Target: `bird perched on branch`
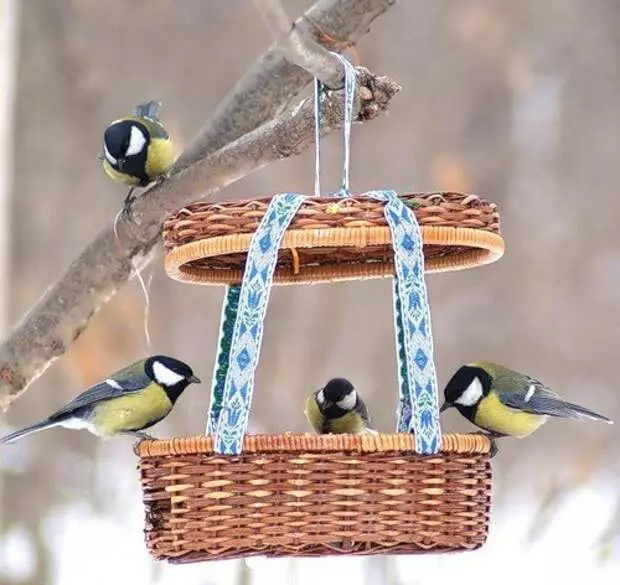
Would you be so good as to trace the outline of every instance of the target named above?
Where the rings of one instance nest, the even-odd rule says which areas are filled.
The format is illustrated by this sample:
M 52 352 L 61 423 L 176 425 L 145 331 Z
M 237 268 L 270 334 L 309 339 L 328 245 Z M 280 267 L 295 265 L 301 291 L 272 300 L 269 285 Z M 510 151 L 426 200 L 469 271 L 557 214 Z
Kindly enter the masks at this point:
M 365 404 L 358 394 L 351 382 L 343 378 L 333 378 L 325 386 L 315 392 L 306 400 L 305 413 L 310 424 L 318 434 L 336 434 L 347 433 L 356 434 L 377 433 L 373 429 L 369 428 L 371 423 L 369 415 Z
M 201 383 L 188 365 L 174 358 L 163 355 L 156 355 L 135 363 L 88 389 L 45 419 L 1 438 L 0 443 L 10 443 L 33 433 L 53 427 L 59 426 L 71 429 L 84 429 L 101 438 L 106 438 L 120 434 L 129 434 L 143 439 L 151 437 L 144 430 L 160 421 L 170 413 L 176 401 L 190 383 Z
M 162 104 L 158 101 L 150 101 L 135 107 L 133 116 L 128 116 L 112 122 L 105 130 L 103 141 L 103 151 L 99 156 L 106 174 L 114 180 L 132 186 L 125 200 L 126 207 L 133 191 L 136 186 L 144 187 L 154 180 L 167 174 L 174 161 L 174 148 L 170 137 L 159 118 L 159 111 Z
M 529 435 L 535 431 L 551 417 L 574 419 L 587 419 L 613 423 L 610 419 L 581 406 L 567 402 L 536 379 L 491 362 L 481 361 L 462 366 L 453 376 L 444 389 L 445 401 L 440 409 L 440 413 L 453 407 L 474 424 L 485 431 L 492 439 L 509 436 L 521 438 Z

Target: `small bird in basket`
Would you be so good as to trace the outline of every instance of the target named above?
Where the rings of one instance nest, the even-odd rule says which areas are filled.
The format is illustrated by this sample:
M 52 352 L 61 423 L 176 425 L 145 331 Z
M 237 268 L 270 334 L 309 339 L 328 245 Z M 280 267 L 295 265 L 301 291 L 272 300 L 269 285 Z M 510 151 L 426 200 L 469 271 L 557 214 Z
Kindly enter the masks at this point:
M 143 430 L 159 422 L 169 414 L 177 400 L 190 383 L 201 383 L 188 365 L 172 357 L 161 355 L 156 355 L 136 362 L 88 389 L 45 419 L 1 438 L 0 443 L 10 443 L 36 432 L 56 426 L 79 430 L 84 429 L 101 438 L 108 438 L 114 435 L 123 434 L 133 435 L 141 439 L 152 438 Z
M 325 386 L 315 392 L 306 400 L 305 413 L 310 424 L 318 434 L 340 434 L 344 433 L 357 434 L 378 433 L 370 427 L 371 421 L 365 404 L 358 394 L 351 382 L 343 378 L 333 378 Z
M 150 101 L 135 107 L 133 116 L 128 116 L 114 121 L 105 130 L 103 141 L 103 152 L 98 154 L 107 175 L 114 180 L 131 186 L 124 203 L 126 207 L 136 186 L 144 187 L 154 180 L 167 175 L 174 161 L 174 147 L 169 135 L 158 117 L 161 106 L 160 101 Z
M 491 362 L 481 361 L 462 366 L 453 376 L 444 389 L 445 401 L 441 407 L 440 413 L 454 406 L 466 418 L 474 424 L 485 431 L 492 440 L 508 436 L 520 438 L 526 437 L 535 431 L 551 417 L 571 419 L 586 419 L 602 421 L 611 424 L 613 421 L 588 409 L 564 400 L 538 380 Z

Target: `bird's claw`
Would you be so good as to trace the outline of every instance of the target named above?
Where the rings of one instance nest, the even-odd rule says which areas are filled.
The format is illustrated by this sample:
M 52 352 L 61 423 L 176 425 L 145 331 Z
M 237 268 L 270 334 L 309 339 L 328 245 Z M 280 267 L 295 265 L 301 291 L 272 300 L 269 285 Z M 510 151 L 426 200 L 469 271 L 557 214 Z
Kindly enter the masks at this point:
M 488 438 L 490 442 L 490 446 L 489 457 L 491 459 L 495 457 L 499 450 L 497 446 L 496 440 L 503 437 L 505 435 L 498 434 L 491 432 L 483 432 L 475 431 L 466 434 L 473 435 L 482 435 Z

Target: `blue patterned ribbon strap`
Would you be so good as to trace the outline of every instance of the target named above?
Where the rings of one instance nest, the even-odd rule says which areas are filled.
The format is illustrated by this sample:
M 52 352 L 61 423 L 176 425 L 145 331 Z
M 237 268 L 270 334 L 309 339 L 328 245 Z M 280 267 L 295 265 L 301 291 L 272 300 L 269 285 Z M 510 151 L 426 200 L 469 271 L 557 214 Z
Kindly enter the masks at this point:
M 218 343 L 218 350 L 212 383 L 211 398 L 207 420 L 207 425 L 206 434 L 213 434 L 216 428 L 221 410 L 226 375 L 229 368 L 230 352 L 235 322 L 237 314 L 241 287 L 240 285 L 232 285 L 226 288 L 225 298 L 223 303 L 220 330 L 220 337 Z
M 216 453 L 236 455 L 242 451 L 243 438 L 247 427 L 252 396 L 255 371 L 258 361 L 262 339 L 264 321 L 280 244 L 284 234 L 305 196 L 293 193 L 286 193 L 274 196 L 250 243 L 241 289 L 236 321 L 235 321 L 228 368 L 224 388 L 222 408 L 217 425 L 215 447 Z
M 398 432 L 415 432 L 415 450 L 421 454 L 434 454 L 440 450 L 441 435 L 436 374 L 433 359 L 433 345 L 430 312 L 424 275 L 424 259 L 421 233 L 413 211 L 407 207 L 394 191 L 371 191 L 364 195 L 386 201 L 384 213 L 390 228 L 394 252 L 395 274 L 394 299 L 396 336 L 398 342 L 399 330 L 402 330 L 402 349 L 398 347 L 397 360 L 401 379 Z

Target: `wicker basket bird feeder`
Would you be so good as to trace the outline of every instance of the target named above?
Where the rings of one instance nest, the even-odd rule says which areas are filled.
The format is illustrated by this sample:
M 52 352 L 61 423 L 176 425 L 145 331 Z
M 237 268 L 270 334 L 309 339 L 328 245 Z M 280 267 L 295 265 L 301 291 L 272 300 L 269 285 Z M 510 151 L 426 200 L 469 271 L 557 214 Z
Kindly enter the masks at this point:
M 428 305 L 423 273 L 457 270 L 490 263 L 502 256 L 504 248 L 496 206 L 475 195 L 441 193 L 397 195 L 394 191 L 375 191 L 351 196 L 346 182 L 346 196 L 315 197 L 286 193 L 267 198 L 225 203 L 196 202 L 170 215 L 164 224 L 165 267 L 170 277 L 185 283 L 227 285 L 207 429 L 204 436 L 142 441 L 137 448 L 146 513 L 145 544 L 154 558 L 178 563 L 251 556 L 298 556 L 340 554 L 389 554 L 473 550 L 485 543 L 489 523 L 491 488 L 490 441 L 483 435 L 441 434 Z M 248 435 L 246 431 L 266 307 L 271 286 L 373 278 L 392 277 L 400 394 L 396 434 L 318 435 L 307 433 Z

